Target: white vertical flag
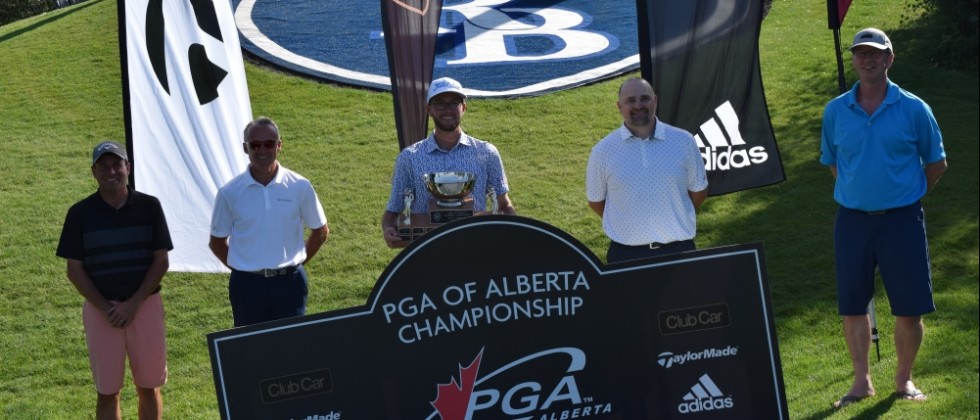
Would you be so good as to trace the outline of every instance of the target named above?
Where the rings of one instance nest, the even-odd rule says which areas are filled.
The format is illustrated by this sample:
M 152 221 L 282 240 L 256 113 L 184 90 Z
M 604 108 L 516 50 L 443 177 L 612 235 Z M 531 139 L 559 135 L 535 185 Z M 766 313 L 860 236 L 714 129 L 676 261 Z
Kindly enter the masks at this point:
M 175 248 L 170 254 L 170 268 L 175 271 L 213 272 L 228 271 L 208 250 L 210 217 L 217 189 L 246 168 L 247 158 L 242 149 L 244 127 L 251 118 L 251 110 L 237 30 L 229 1 L 219 0 L 120 0 L 120 32 L 124 98 L 128 141 L 130 145 L 136 189 L 159 198 L 165 211 Z

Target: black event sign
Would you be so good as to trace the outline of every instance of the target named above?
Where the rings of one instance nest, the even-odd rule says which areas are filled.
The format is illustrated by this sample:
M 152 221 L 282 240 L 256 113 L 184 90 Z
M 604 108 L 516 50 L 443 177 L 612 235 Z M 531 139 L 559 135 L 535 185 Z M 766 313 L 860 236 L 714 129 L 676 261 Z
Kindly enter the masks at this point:
M 604 266 L 587 248 L 566 233 L 544 223 L 516 216 L 489 216 L 464 219 L 435 230 L 401 252 L 380 277 L 364 306 L 208 334 L 208 338 L 221 418 L 320 420 L 359 419 L 536 419 L 765 418 L 788 418 L 762 247 L 757 244 L 708 249 L 654 259 Z

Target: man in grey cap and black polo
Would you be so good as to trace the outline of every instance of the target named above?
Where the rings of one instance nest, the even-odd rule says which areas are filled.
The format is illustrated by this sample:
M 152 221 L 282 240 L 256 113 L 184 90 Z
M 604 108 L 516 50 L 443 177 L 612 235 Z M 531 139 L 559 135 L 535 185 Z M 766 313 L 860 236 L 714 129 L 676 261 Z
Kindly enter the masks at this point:
M 890 40 L 882 30 L 867 28 L 856 33 L 851 48 L 853 68 L 860 79 L 850 91 L 830 101 L 824 110 L 820 162 L 828 167 L 835 179 L 834 198 L 839 204 L 835 221 L 834 236 L 839 313 L 843 318 L 844 334 L 854 372 L 852 388 L 833 405 L 839 408 L 874 395 L 868 361 L 871 338 L 871 328 L 867 309 L 874 292 L 875 268 L 880 272 L 895 318 L 894 340 L 896 345 L 897 369 L 895 376 L 895 395 L 898 399 L 920 401 L 927 398 L 911 381 L 911 370 L 923 338 L 922 315 L 935 311 L 932 295 L 931 269 L 921 200 L 933 189 L 948 168 L 941 133 L 930 107 L 922 100 L 891 82 L 887 74 L 894 62 L 895 54 Z
M 430 136 L 402 150 L 396 160 L 390 197 L 381 221 L 384 240 L 391 247 L 395 247 L 394 242 L 401 240 L 397 233 L 397 218 L 405 207 L 404 192 L 409 188 L 415 196 L 411 206 L 413 214 L 426 212 L 431 195 L 424 184 L 423 174 L 444 171 L 460 171 L 474 173 L 476 182 L 473 189 L 474 209 L 486 208 L 486 193 L 491 187 L 496 195 L 498 210 L 504 214 L 517 214 L 508 196 L 509 187 L 501 158 L 495 146 L 467 135 L 463 132 L 460 123 L 467 108 L 466 96 L 460 83 L 453 79 L 446 77 L 432 81 L 428 90 L 426 111 L 434 122 L 435 128 Z
M 91 368 L 97 393 L 96 418 L 121 418 L 120 391 L 124 385 L 125 365 L 127 357 L 138 397 L 138 418 L 143 419 L 161 419 L 163 402 L 160 390 L 167 380 L 164 309 L 160 293 L 162 279 L 169 267 L 168 252 L 173 246 L 162 206 L 157 198 L 134 190 L 127 185 L 131 166 L 125 147 L 115 142 L 105 140 L 93 149 L 91 171 L 99 190 L 69 208 L 55 255 L 67 260 L 67 276 L 84 300 L 82 315 Z

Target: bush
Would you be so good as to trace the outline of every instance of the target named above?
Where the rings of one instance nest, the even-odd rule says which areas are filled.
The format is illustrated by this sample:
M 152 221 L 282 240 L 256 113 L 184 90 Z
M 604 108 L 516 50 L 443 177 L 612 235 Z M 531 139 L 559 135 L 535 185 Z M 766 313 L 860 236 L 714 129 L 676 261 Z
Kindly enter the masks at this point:
M 4 25 L 11 22 L 46 12 L 53 9 L 53 3 L 48 0 L 3 0 L 0 4 L 0 25 Z
M 980 27 L 978 27 L 978 0 L 914 0 L 908 7 L 902 22 L 921 30 L 925 36 L 922 40 L 929 59 L 938 67 L 976 72 L 978 68 L 978 56 L 980 48 Z

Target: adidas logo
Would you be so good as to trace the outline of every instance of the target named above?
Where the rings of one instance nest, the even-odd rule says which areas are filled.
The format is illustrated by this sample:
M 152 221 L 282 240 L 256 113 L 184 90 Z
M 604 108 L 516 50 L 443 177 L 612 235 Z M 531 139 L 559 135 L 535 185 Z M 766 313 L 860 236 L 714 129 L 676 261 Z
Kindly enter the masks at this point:
M 701 134 L 694 135 L 699 148 L 703 150 L 701 154 L 707 171 L 724 171 L 741 168 L 767 161 L 769 156 L 764 146 L 756 146 L 748 148 L 739 131 L 739 119 L 730 102 L 726 102 L 715 109 L 716 118 L 711 118 L 700 126 L 700 133 L 704 134 L 707 146 L 702 139 Z
M 696 352 L 690 351 L 680 354 L 675 354 L 669 351 L 660 353 L 657 359 L 658 364 L 665 368 L 669 368 L 675 364 L 681 365 L 689 361 L 694 361 L 710 359 L 733 356 L 737 355 L 738 347 L 728 346 L 724 348 L 708 348 Z
M 724 410 L 733 408 L 734 404 L 731 396 L 725 397 L 719 388 L 707 374 L 703 374 L 699 379 L 697 383 L 691 387 L 691 391 L 684 395 L 681 402 L 678 406 L 678 411 L 683 414 L 705 412 L 719 410 Z

